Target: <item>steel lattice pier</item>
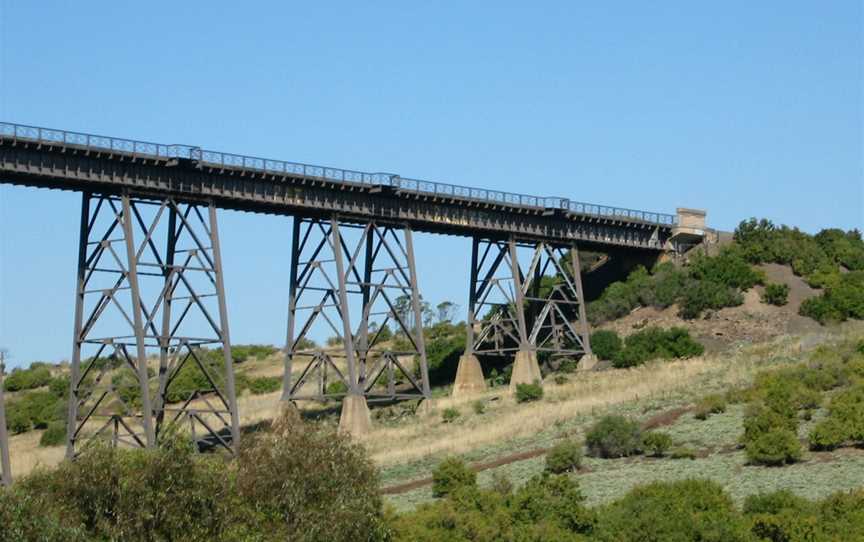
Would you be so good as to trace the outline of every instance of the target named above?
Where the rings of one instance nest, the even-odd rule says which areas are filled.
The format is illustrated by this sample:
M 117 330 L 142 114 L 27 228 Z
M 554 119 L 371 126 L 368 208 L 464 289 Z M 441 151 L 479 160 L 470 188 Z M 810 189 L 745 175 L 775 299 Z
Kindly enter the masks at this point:
M 103 437 L 115 445 L 151 448 L 168 429 L 187 432 L 200 447 L 220 446 L 234 451 L 239 436 L 232 361 L 215 206 L 178 203 L 170 198 L 154 200 L 127 195 L 83 194 L 82 204 L 68 419 L 67 457 L 74 457 L 89 442 Z

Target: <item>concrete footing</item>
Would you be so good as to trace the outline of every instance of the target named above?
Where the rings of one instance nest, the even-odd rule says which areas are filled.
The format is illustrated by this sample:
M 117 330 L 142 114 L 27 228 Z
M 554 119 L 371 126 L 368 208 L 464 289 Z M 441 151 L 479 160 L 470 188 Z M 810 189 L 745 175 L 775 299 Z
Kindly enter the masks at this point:
M 520 384 L 539 382 L 543 380 L 540 370 L 536 352 L 529 350 L 521 350 L 516 353 L 509 386 L 511 392 L 515 392 L 516 386 Z
M 371 428 L 371 415 L 365 397 L 361 395 L 352 395 L 348 394 L 343 400 L 339 426 L 339 431 L 356 436 L 364 435 L 369 432 Z
M 590 354 L 585 354 L 579 361 L 577 367 L 580 370 L 591 370 L 597 365 L 599 361 L 596 355 Z
M 459 359 L 456 376 L 452 391 L 452 397 L 463 397 L 484 392 L 487 388 L 479 360 L 474 354 L 464 354 Z

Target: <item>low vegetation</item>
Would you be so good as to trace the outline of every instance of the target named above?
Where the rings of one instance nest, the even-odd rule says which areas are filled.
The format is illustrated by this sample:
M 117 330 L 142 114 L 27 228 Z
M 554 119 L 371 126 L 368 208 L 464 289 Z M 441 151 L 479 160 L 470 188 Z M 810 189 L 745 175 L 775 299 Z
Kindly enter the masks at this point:
M 522 403 L 538 401 L 542 398 L 544 393 L 541 385 L 537 382 L 533 383 L 524 383 L 516 385 L 516 399 L 517 403 Z
M 388 539 L 378 488 L 378 474 L 360 447 L 333 431 L 305 424 L 291 411 L 275 423 L 271 432 L 246 438 L 237 461 L 228 462 L 223 456 L 196 454 L 179 438 L 169 438 L 156 450 L 121 450 L 100 446 L 93 447 L 73 463 L 63 463 L 54 471 L 41 471 L 19 481 L 12 489 L 0 490 L 0 541 L 39 540 L 127 540 L 131 541 L 222 540 L 374 541 Z
M 585 441 L 590 455 L 602 458 L 618 458 L 637 454 L 641 452 L 642 438 L 640 426 L 637 422 L 618 415 L 610 415 L 602 418 L 588 430 Z
M 622 347 L 612 359 L 613 365 L 618 368 L 634 367 L 653 359 L 665 359 L 686 358 L 700 355 L 704 353 L 704 347 L 692 338 L 685 328 L 676 327 L 666 330 L 656 327 L 650 327 L 627 336 Z
M 583 457 L 583 447 L 581 443 L 571 439 L 567 439 L 556 444 L 547 451 L 545 458 L 545 470 L 555 474 L 559 474 L 569 472 L 576 472 L 581 465 Z

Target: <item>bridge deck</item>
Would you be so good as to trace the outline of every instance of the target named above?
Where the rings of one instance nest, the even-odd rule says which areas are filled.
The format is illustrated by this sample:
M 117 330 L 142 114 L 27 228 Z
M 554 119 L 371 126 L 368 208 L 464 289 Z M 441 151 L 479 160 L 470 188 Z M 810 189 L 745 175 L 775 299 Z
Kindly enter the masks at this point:
M 406 178 L 391 173 L 370 173 L 209 151 L 186 145 L 168 145 L 5 123 L 0 123 L 0 182 L 56 189 L 116 193 L 127 191 L 156 198 L 169 196 L 188 201 L 213 199 L 219 207 L 264 213 L 309 216 L 337 213 L 344 219 L 362 221 L 372 220 L 410 224 L 415 230 L 468 236 L 479 235 L 494 237 L 512 234 L 564 243 L 576 241 L 592 244 L 625 246 L 655 250 L 662 248 L 676 222 L 676 216 L 576 202 L 565 198 L 523 195 Z

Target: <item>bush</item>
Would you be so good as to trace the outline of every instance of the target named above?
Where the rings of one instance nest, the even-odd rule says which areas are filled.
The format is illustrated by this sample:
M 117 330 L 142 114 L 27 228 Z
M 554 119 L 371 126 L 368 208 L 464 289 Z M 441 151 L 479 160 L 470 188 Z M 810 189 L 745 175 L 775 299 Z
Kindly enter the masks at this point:
M 706 310 L 711 309 L 716 310 L 721 308 L 737 306 L 743 304 L 743 297 L 740 292 L 724 284 L 710 280 L 690 281 L 679 304 L 679 315 L 685 319 L 691 319 L 698 318 Z
M 639 453 L 641 442 L 641 431 L 638 423 L 617 415 L 609 415 L 602 418 L 590 428 L 586 436 L 586 444 L 590 455 L 605 458 L 613 458 L 629 456 Z
M 5 490 L 0 487 L 0 541 L 5 542 L 35 541 L 46 542 L 85 542 L 91 539 L 86 535 L 82 526 L 78 525 L 72 525 L 68 518 L 61 518 L 58 510 L 40 496 L 27 493 L 18 488 Z
M 747 458 L 751 463 L 770 466 L 777 466 L 798 461 L 801 457 L 801 446 L 795 433 L 787 429 L 779 428 L 774 428 L 745 443 L 745 447 Z
M 698 402 L 694 410 L 694 418 L 701 420 L 705 420 L 710 414 L 717 414 L 725 412 L 727 407 L 726 399 L 723 395 L 713 394 L 704 397 Z
M 227 500 L 226 505 L 252 508 L 244 523 L 250 534 L 249 538 L 237 535 L 234 539 L 252 539 L 264 533 L 274 540 L 346 542 L 360 540 L 368 541 L 380 539 L 383 528 L 378 473 L 362 447 L 333 429 L 305 423 L 296 411 L 288 410 L 275 422 L 271 434 L 260 433 L 244 440 L 237 461 L 237 498 Z
M 16 401 L 13 403 L 9 403 L 6 413 L 6 421 L 7 429 L 12 435 L 21 434 L 30 431 L 32 427 L 30 416 L 25 409 L 20 407 L 20 403 Z
M 672 459 L 678 460 L 681 459 L 686 459 L 695 460 L 697 456 L 697 452 L 693 448 L 686 446 L 677 446 L 671 449 L 669 456 Z
M 864 384 L 860 383 L 852 387 L 837 394 L 831 401 L 829 407 L 829 418 L 836 420 L 838 424 L 842 426 L 843 431 L 848 439 L 859 442 L 864 441 Z
M 654 457 L 662 457 L 672 446 L 673 442 L 672 438 L 669 434 L 661 432 L 652 431 L 643 435 L 642 446 L 645 452 Z
M 450 407 L 443 410 L 442 415 L 442 421 L 445 423 L 451 423 L 460 417 L 461 414 L 459 410 L 453 407 Z
M 51 373 L 47 366 L 35 364 L 27 369 L 17 368 L 7 375 L 4 381 L 4 390 L 12 392 L 33 389 L 48 385 L 51 380 Z
M 624 348 L 620 350 L 613 362 L 613 366 L 620 368 L 626 368 L 640 365 L 649 360 L 659 358 L 663 359 L 682 358 L 701 355 L 704 351 L 704 347 L 690 337 L 689 332 L 683 328 L 674 327 L 666 330 L 656 327 L 650 327 L 626 337 Z
M 691 260 L 690 274 L 693 278 L 725 286 L 732 289 L 747 290 L 763 281 L 762 275 L 752 267 L 745 258 L 742 250 L 735 245 L 724 247 L 718 256 L 712 257 L 699 253 Z
M 517 384 L 516 389 L 516 397 L 517 403 L 531 402 L 540 400 L 543 396 L 543 389 L 539 382 L 530 383 Z
M 331 395 L 340 395 L 348 393 L 348 387 L 346 383 L 340 380 L 329 382 L 326 388 L 326 394 Z
M 623 497 L 613 502 L 601 512 L 596 539 L 620 542 L 673 541 L 704 541 L 743 542 L 752 540 L 745 523 L 727 493 L 716 482 L 701 480 L 685 480 L 673 482 L 656 482 L 636 487 Z
M 257 395 L 271 393 L 275 392 L 281 389 L 282 383 L 282 377 L 259 377 L 250 379 L 249 384 L 249 388 L 252 394 Z
M 618 354 L 622 347 L 622 341 L 616 332 L 611 330 L 598 330 L 591 334 L 590 339 L 591 348 L 593 352 L 599 359 L 606 360 L 613 360 Z
M 811 429 L 808 438 L 811 450 L 818 451 L 823 451 L 832 450 L 841 446 L 848 438 L 848 432 L 843 423 L 833 417 L 828 417 L 817 424 Z
M 581 443 L 573 440 L 564 440 L 555 445 L 547 451 L 545 459 L 545 470 L 554 474 L 558 474 L 577 471 L 581 465 L 583 455 Z
M 801 305 L 799 311 L 801 315 L 810 317 L 824 324 L 831 321 L 843 321 L 850 318 L 857 319 L 864 319 L 864 271 L 853 271 L 841 275 L 835 284 L 826 286 L 825 291 L 818 296 L 807 299 Z
M 44 471 L 19 482 L 28 493 L 42 496 L 52 504 L 47 508 L 60 510 L 66 524 L 83 526 L 92 540 L 210 540 L 219 538 L 232 511 L 225 497 L 224 468 L 215 462 L 200 462 L 195 460 L 190 447 L 175 441 L 166 441 L 166 447 L 152 450 L 123 450 L 101 446 L 93 447 L 73 462 L 64 462 L 55 471 Z
M 476 487 L 476 473 L 470 468 L 461 459 L 454 457 L 443 460 L 433 471 L 433 495 L 436 497 L 443 497 L 448 495 L 461 488 L 471 488 Z
M 51 422 L 40 437 L 39 446 L 44 447 L 59 446 L 65 444 L 67 434 L 66 433 L 66 425 L 60 422 Z
M 472 403 L 472 408 L 475 414 L 480 415 L 484 414 L 486 409 L 486 405 L 485 401 L 481 400 L 477 400 Z
M 788 303 L 789 286 L 787 284 L 777 283 L 767 283 L 761 297 L 763 302 L 777 306 L 782 306 Z

